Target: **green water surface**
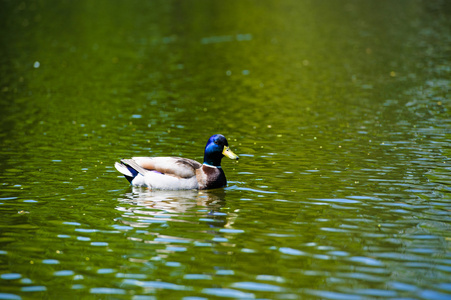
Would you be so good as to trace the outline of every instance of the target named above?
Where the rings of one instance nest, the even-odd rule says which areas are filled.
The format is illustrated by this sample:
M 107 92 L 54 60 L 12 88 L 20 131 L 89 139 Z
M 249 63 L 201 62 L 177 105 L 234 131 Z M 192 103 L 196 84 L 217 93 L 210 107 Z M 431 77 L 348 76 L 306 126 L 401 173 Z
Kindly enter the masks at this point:
M 433 0 L 377 1 L 240 0 L 222 1 L 192 0 L 0 1 L 0 299 L 344 299 L 450 299 L 451 295 L 451 6 L 448 1 Z M 202 161 L 204 147 L 209 135 L 223 133 L 240 161 L 222 160 L 229 187 L 208 191 L 153 191 L 133 188 L 113 167 L 115 161 L 134 156 L 181 156 Z

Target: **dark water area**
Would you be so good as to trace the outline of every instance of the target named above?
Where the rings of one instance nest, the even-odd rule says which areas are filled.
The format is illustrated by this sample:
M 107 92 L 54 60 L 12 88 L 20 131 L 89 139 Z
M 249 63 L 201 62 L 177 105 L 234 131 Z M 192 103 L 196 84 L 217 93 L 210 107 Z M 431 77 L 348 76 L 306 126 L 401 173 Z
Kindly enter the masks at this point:
M 270 1 L 22 1 L 0 0 L 0 299 L 389 299 L 450 299 L 451 295 L 451 58 L 451 5 L 446 1 Z M 209 135 L 224 133 L 232 150 L 240 156 L 239 162 L 223 159 L 223 167 L 228 179 L 227 188 L 204 191 L 154 191 L 132 187 L 114 168 L 114 161 L 134 156 L 180 156 L 202 161 L 204 147 Z

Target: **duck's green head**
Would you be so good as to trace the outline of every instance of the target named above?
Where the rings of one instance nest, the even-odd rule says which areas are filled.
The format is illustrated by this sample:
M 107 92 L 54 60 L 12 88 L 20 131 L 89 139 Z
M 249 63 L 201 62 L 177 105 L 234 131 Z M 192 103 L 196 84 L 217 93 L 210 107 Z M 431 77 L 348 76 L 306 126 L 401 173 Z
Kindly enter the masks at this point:
M 205 148 L 204 157 L 204 164 L 215 166 L 221 166 L 221 159 L 225 156 L 231 159 L 237 160 L 239 157 L 230 150 L 228 144 L 227 139 L 223 135 L 219 134 L 214 134 L 216 135 L 211 136 L 208 141 Z

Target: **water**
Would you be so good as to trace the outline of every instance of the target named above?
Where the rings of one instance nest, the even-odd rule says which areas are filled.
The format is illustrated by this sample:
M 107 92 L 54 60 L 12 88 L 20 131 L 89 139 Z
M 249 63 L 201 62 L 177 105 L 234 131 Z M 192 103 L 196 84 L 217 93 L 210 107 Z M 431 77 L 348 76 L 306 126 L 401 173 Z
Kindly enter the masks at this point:
M 72 298 L 103 299 L 286 299 L 449 299 L 451 293 L 450 144 L 450 5 L 443 1 L 155 1 L 54 1 L 2 1 L 0 136 L 1 144 L 0 299 Z M 205 142 L 213 133 L 225 134 L 233 151 L 241 156 L 238 163 L 224 159 L 223 166 L 229 182 L 228 188 L 209 191 L 165 192 L 131 188 L 112 165 L 123 157 L 173 155 L 202 160 Z

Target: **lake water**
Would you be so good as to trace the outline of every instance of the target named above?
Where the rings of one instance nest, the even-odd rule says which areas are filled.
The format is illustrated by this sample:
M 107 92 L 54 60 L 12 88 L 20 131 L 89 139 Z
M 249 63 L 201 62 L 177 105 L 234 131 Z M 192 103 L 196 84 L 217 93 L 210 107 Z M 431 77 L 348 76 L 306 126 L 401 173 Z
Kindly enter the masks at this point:
M 451 299 L 451 4 L 446 1 L 309 1 L 305 0 L 231 1 L 22 1 L 2 0 L 0 14 L 1 37 L 0 56 L 0 213 L 0 299 L 184 299 Z M 222 160 L 229 187 L 208 191 L 165 192 L 131 188 L 113 166 L 115 161 L 134 156 L 181 156 L 202 161 L 204 146 L 210 134 L 223 133 L 240 161 Z

